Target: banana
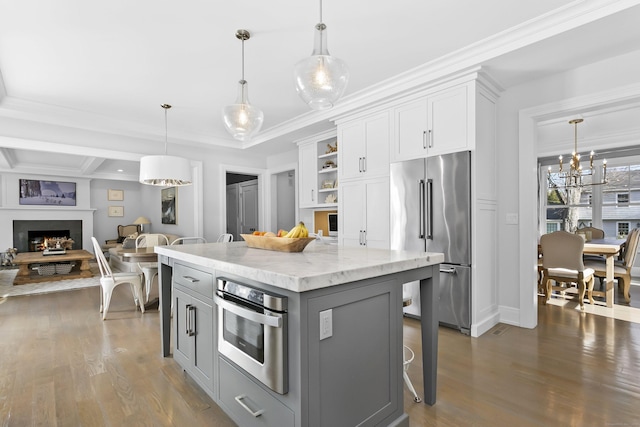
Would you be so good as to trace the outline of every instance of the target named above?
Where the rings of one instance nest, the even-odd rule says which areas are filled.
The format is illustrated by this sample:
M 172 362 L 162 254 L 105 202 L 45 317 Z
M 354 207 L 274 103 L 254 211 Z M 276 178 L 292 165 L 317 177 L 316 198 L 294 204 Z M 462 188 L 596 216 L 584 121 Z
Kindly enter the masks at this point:
M 291 238 L 295 238 L 308 237 L 308 231 L 305 226 L 303 222 L 301 222 L 293 228 L 285 235 L 282 237 Z

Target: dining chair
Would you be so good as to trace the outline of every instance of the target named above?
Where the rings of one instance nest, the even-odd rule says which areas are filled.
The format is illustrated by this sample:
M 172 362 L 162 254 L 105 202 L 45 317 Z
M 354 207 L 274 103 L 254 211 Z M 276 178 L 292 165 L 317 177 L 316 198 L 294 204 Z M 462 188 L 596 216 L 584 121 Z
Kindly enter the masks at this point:
M 171 242 L 171 245 L 192 244 L 199 243 L 207 243 L 207 240 L 203 237 L 181 237 L 183 238 L 178 238 Z
M 94 254 L 96 258 L 101 275 L 100 282 L 101 289 L 100 308 L 100 312 L 103 313 L 103 320 L 105 320 L 109 308 L 113 290 L 117 286 L 124 283 L 129 283 L 131 288 L 136 305 L 140 307 L 142 314 L 145 310 L 142 301 L 142 281 L 140 273 L 126 272 L 113 272 L 110 267 L 101 249 L 100 245 L 95 237 L 91 237 L 94 249 Z
M 584 311 L 584 298 L 587 284 L 592 290 L 594 278 L 594 270 L 590 268 L 586 268 L 582 258 L 584 246 L 584 239 L 579 235 L 563 231 L 557 231 L 552 233 L 543 235 L 540 240 L 542 254 L 543 274 L 543 280 L 545 295 L 545 305 L 549 299 L 553 290 L 558 290 L 563 292 L 568 289 L 560 285 L 552 286 L 551 281 L 555 281 L 558 284 L 576 283 L 578 287 L 578 291 L 580 308 Z
M 223 243 L 232 242 L 233 240 L 233 235 L 228 233 L 224 233 L 226 234 L 221 234 L 217 240 L 218 243 Z
M 635 261 L 637 251 L 640 238 L 640 228 L 634 228 L 629 233 L 625 245 L 625 251 L 623 260 L 619 262 L 617 260 L 614 264 L 614 278 L 618 283 L 618 287 L 622 289 L 625 300 L 628 304 L 630 301 L 630 294 L 629 294 L 631 279 L 631 270 Z M 586 261 L 586 266 L 593 269 L 595 276 L 602 280 L 606 277 L 606 261 Z M 592 299 L 591 296 L 592 287 L 589 290 L 589 299 Z
M 139 262 L 138 266 L 143 273 L 145 278 L 145 298 L 144 303 L 148 302 L 153 281 L 153 279 L 158 275 L 158 266 L 157 262 Z M 136 239 L 136 248 L 157 246 L 169 244 L 168 239 L 164 234 L 152 233 L 154 234 L 141 234 Z
M 581 228 L 577 228 L 576 233 L 586 233 L 590 233 L 591 235 L 591 239 L 603 239 L 605 236 L 604 230 L 593 227 L 585 227 Z

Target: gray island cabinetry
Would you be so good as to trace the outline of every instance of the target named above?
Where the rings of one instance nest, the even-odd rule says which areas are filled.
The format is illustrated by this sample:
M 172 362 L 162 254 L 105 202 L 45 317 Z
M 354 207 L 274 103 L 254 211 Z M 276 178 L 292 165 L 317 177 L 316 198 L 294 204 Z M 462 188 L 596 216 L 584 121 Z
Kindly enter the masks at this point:
M 244 242 L 157 246 L 159 257 L 162 352 L 165 357 L 170 355 L 172 325 L 174 359 L 239 426 L 307 427 L 312 426 L 409 426 L 409 419 L 403 408 L 402 343 L 402 283 L 417 280 L 421 282 L 424 400 L 426 404 L 435 404 L 437 360 L 437 284 L 443 254 L 348 247 L 311 243 L 302 253 L 285 253 L 248 248 Z M 174 307 L 173 326 L 171 315 L 172 303 Z

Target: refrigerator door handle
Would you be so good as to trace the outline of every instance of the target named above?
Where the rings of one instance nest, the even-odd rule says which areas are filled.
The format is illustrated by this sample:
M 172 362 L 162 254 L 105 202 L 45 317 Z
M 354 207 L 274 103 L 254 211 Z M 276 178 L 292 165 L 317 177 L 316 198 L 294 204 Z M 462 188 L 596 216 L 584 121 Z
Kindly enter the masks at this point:
M 419 180 L 419 220 L 418 218 L 419 226 L 419 238 L 424 240 L 425 236 L 425 180 Z
M 428 178 L 427 183 L 427 214 L 428 212 L 427 221 L 427 234 L 426 238 L 433 241 L 433 180 Z
M 453 274 L 457 273 L 456 272 L 456 269 L 454 268 L 440 268 L 440 273 Z

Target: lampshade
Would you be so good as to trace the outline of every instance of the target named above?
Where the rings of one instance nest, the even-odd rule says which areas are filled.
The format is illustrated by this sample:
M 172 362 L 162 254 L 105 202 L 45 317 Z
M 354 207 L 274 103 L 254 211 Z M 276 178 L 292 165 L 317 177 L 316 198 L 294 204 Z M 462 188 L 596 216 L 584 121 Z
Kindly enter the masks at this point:
M 249 139 L 259 131 L 262 125 L 264 116 L 262 111 L 256 107 L 250 105 L 248 98 L 248 84 L 244 77 L 244 42 L 250 38 L 250 33 L 246 30 L 241 29 L 236 31 L 236 37 L 242 41 L 242 77 L 239 82 L 238 91 L 236 102 L 223 108 L 222 114 L 225 127 L 230 134 L 236 139 L 243 141 Z
M 191 172 L 191 168 L 189 160 L 181 157 L 167 155 L 167 146 L 168 142 L 167 131 L 167 110 L 172 106 L 168 104 L 162 104 L 161 106 L 165 111 L 165 155 L 153 155 L 141 157 L 140 166 L 139 182 L 144 184 L 158 186 L 182 186 L 192 184 Z
M 314 48 L 311 56 L 300 61 L 294 66 L 294 75 L 297 94 L 313 109 L 320 110 L 331 108 L 343 94 L 348 83 L 349 71 L 345 62 L 337 58 L 330 56 L 327 46 L 327 35 L 326 26 L 322 21 L 322 2 L 320 2 L 320 22 L 315 27 Z
M 149 224 L 151 223 L 149 219 L 143 216 L 139 216 L 133 223 L 133 224 L 140 225 Z
M 191 176 L 191 168 L 189 160 L 180 157 L 164 155 L 152 155 L 141 158 L 139 182 L 150 185 L 161 186 L 178 186 L 189 185 L 192 183 Z

